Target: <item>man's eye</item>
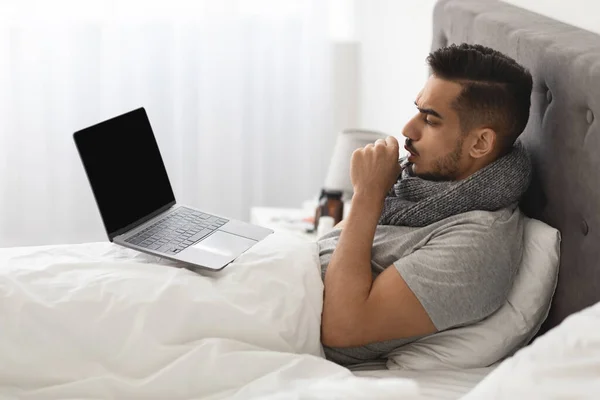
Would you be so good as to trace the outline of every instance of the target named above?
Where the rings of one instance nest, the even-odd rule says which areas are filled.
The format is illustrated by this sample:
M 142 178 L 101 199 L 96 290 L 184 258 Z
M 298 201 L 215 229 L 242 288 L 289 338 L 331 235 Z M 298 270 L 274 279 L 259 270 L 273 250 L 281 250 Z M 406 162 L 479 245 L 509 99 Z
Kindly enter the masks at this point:
M 424 121 L 425 123 L 429 125 L 435 125 L 435 123 L 430 120 L 426 117 L 425 116 Z

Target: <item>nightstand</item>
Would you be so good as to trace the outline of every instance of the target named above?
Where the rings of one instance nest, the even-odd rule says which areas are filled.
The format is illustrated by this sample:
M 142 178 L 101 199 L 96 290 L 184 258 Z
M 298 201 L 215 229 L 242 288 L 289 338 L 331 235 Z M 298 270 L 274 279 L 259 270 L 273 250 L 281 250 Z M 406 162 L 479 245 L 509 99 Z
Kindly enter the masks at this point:
M 252 207 L 250 215 L 250 223 L 272 229 L 276 232 L 287 232 L 292 233 L 309 241 L 316 241 L 317 238 L 316 233 L 306 233 L 307 229 L 311 229 L 314 224 L 306 219 L 313 219 L 314 208 L 312 212 L 309 208 L 287 208 L 265 207 Z

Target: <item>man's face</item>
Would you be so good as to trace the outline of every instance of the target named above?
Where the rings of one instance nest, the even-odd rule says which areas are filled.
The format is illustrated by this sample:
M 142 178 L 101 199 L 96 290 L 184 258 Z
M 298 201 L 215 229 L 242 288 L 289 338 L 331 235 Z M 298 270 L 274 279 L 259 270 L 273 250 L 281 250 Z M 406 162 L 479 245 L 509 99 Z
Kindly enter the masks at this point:
M 460 93 L 462 88 L 460 84 L 431 76 L 415 101 L 418 112 L 405 126 L 402 133 L 406 137 L 405 148 L 411 153 L 409 159 L 413 175 L 430 180 L 454 180 L 461 179 L 465 169 L 465 156 L 463 146 L 465 137 L 461 132 L 459 117 L 456 111 L 452 107 L 452 103 Z

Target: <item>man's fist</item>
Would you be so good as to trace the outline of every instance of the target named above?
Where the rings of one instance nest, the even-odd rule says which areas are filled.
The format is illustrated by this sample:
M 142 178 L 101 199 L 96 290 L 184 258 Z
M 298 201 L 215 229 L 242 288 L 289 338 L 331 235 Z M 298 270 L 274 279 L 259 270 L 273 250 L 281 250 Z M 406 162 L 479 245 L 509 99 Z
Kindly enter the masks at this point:
M 352 155 L 350 174 L 355 193 L 366 194 L 372 196 L 378 196 L 383 199 L 397 180 L 401 170 L 398 160 L 399 156 L 399 143 L 395 137 L 389 136 L 385 140 L 379 139 L 374 143 L 354 151 Z

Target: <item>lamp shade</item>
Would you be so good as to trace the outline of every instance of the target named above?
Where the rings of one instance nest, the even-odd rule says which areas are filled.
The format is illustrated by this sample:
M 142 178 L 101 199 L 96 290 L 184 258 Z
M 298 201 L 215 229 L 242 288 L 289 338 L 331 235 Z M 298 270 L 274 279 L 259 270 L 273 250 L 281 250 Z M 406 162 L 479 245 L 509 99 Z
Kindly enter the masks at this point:
M 331 190 L 342 191 L 345 198 L 350 198 L 353 194 L 353 188 L 350 177 L 350 166 L 352 153 L 357 149 L 374 142 L 378 139 L 384 139 L 388 136 L 383 133 L 369 130 L 353 129 L 346 129 L 338 134 L 325 181 L 324 189 Z

